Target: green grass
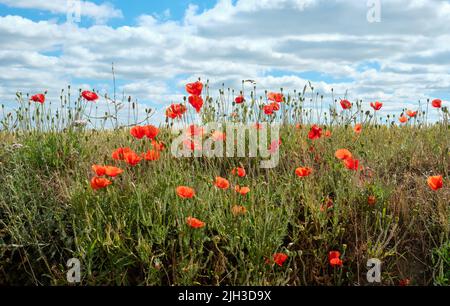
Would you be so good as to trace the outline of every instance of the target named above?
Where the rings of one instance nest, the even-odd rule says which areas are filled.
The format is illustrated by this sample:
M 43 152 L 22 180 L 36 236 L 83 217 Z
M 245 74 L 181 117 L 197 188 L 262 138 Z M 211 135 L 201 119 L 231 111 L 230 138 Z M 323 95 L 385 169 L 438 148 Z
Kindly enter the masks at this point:
M 450 190 L 448 184 L 450 159 L 449 150 L 450 144 L 449 129 L 442 125 L 427 127 L 392 127 L 367 125 L 358 138 L 350 127 L 334 127 L 332 137 L 314 141 L 314 152 L 310 152 L 311 141 L 307 139 L 308 128 L 283 127 L 279 167 L 260 170 L 257 158 L 175 158 L 166 150 L 158 161 L 143 162 L 134 168 L 118 163 L 125 171 L 106 189 L 95 191 L 90 188 L 91 164 L 116 164 L 110 157 L 113 150 L 121 146 L 129 146 L 140 152 L 150 147 L 149 140 L 133 140 L 127 130 L 114 131 L 16 132 L 0 132 L 0 284 L 37 284 L 66 285 L 66 261 L 74 256 L 82 261 L 82 285 L 343 285 L 366 284 L 366 261 L 374 256 L 382 261 L 382 285 L 397 285 L 401 279 L 409 278 L 414 285 L 449 285 Z M 333 154 L 340 148 L 350 149 L 373 174 L 372 178 L 361 178 L 360 174 L 345 169 Z M 219 190 L 213 186 L 214 177 L 219 175 L 229 179 L 232 185 L 250 186 L 251 191 L 245 198 L 230 190 Z M 444 188 L 434 192 L 427 186 L 426 177 L 438 174 L 444 175 Z M 178 198 L 174 190 L 181 184 L 196 189 L 196 197 L 188 200 Z M 342 268 L 331 268 L 327 257 L 330 250 L 340 250 L 344 264 Z M 282 267 L 264 263 L 276 252 L 285 252 L 289 257 Z M 185 223 L 186 216 L 194 216 L 207 223 L 203 229 L 190 229 Z M 312 176 L 300 179 L 293 173 L 298 166 L 310 166 L 315 170 Z M 248 171 L 245 179 L 231 176 L 230 170 L 240 164 Z M 245 206 L 248 212 L 238 218 L 231 213 L 231 207 L 236 204 Z M 334 198 L 334 208 L 324 213 L 320 208 L 327 196 Z M 168 131 L 164 131 L 157 138 L 170 144 Z M 372 194 L 378 199 L 374 207 L 368 206 L 367 199 Z

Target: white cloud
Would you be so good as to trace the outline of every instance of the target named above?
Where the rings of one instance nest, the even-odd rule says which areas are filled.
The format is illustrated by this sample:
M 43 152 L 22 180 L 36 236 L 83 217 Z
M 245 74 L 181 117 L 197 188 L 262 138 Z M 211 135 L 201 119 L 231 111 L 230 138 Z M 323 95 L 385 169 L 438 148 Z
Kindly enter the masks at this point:
M 182 21 L 165 20 L 167 16 L 142 15 L 132 24 L 115 28 L 105 25 L 95 25 L 85 28 L 47 21 L 36 22 L 19 16 L 0 16 L 0 62 L 6 74 L 0 75 L 0 99 L 11 98 L 16 90 L 35 92 L 44 88 L 57 92 L 69 82 L 101 84 L 104 91 L 111 88 L 111 62 L 115 63 L 117 78 L 124 81 L 119 88 L 149 104 L 165 106 L 182 98 L 184 82 L 200 77 L 204 80 L 209 79 L 213 92 L 225 85 L 240 90 L 242 79 L 255 79 L 260 93 L 265 89 L 278 91 L 281 86 L 285 91 L 302 90 L 307 81 L 308 72 L 320 73 L 328 77 L 312 83 L 329 100 L 332 87 L 337 97 L 343 97 L 347 89 L 349 99 L 384 100 L 387 110 L 400 110 L 407 103 L 415 103 L 419 100 L 448 94 L 450 86 L 450 6 L 449 1 L 421 1 L 395 0 L 382 2 L 382 23 L 370 24 L 366 19 L 367 7 L 365 1 L 355 0 L 258 0 L 221 1 L 211 9 L 201 12 L 193 5 L 189 6 Z M 36 3 L 41 1 L 16 1 L 13 3 Z
M 10 7 L 30 9 L 36 9 L 50 12 L 56 14 L 67 14 L 70 7 L 78 7 L 76 6 L 70 6 L 69 3 L 79 3 L 81 17 L 87 17 L 95 19 L 98 23 L 103 23 L 112 18 L 119 18 L 123 17 L 122 12 L 109 3 L 103 3 L 99 5 L 89 1 L 81 1 L 73 0 L 72 2 L 68 0 L 53 0 L 49 1 L 35 0 L 0 0 L 0 4 L 4 4 Z

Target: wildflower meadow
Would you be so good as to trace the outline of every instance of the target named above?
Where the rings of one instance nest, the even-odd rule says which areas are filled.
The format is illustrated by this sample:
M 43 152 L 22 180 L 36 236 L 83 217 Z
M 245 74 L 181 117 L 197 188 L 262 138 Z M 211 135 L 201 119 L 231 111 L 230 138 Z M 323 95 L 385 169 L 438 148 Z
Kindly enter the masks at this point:
M 394 113 L 382 113 L 384 101 L 364 101 L 316 93 L 311 83 L 299 91 L 281 89 L 277 92 L 268 92 L 253 85 L 235 89 L 212 90 L 207 80 L 193 80 L 185 89 L 186 98 L 169 104 L 158 122 L 153 109 L 144 109 L 131 98 L 117 99 L 94 90 L 84 91 L 66 87 L 58 99 L 49 98 L 50 93 L 17 94 L 15 109 L 0 109 L 0 284 L 25 285 L 67 285 L 70 259 L 76 259 L 80 268 L 77 282 L 82 285 L 316 285 L 339 286 L 371 285 L 368 261 L 380 262 L 378 285 L 450 285 L 450 193 L 449 182 L 450 160 L 450 131 L 448 105 L 438 98 L 422 101 L 417 108 Z

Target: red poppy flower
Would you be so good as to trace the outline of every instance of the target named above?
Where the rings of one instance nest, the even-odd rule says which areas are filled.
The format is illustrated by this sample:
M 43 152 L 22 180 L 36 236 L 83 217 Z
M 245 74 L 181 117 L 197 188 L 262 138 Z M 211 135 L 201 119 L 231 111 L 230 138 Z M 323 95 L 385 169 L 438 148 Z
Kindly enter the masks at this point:
M 43 94 L 35 94 L 37 95 L 33 95 L 30 99 L 31 101 L 36 102 L 42 104 L 45 102 L 45 95 Z
M 240 194 L 243 195 L 245 195 L 250 192 L 250 188 L 248 187 L 241 187 L 238 185 L 235 186 L 235 191 Z
M 311 168 L 307 167 L 300 167 L 295 170 L 295 174 L 300 177 L 306 177 L 312 174 L 313 170 Z
M 143 127 L 144 128 L 144 132 L 146 137 L 152 140 L 156 138 L 156 137 L 159 133 L 159 129 L 156 127 L 152 125 L 148 125 Z
M 400 122 L 402 123 L 406 123 L 408 120 L 409 119 L 405 116 L 401 116 L 399 119 Z
M 203 87 L 203 83 L 202 83 L 199 81 L 198 81 L 194 83 L 190 83 L 186 85 L 186 90 L 190 95 L 199 96 L 201 95 Z
M 262 130 L 263 128 L 263 124 L 257 122 L 254 126 L 256 130 Z
M 95 190 L 101 189 L 106 187 L 112 184 L 113 183 L 109 180 L 105 178 L 97 177 L 95 177 L 91 179 L 91 187 Z
M 235 167 L 237 168 L 232 169 L 232 174 L 235 175 L 239 176 L 240 177 L 245 177 L 246 175 L 246 170 L 244 168 L 240 167 Z
M 224 141 L 226 138 L 226 134 L 222 132 L 216 130 L 216 131 L 213 132 L 211 136 L 212 140 L 216 142 L 219 141 Z
M 327 197 L 324 202 L 325 203 L 321 205 L 321 209 L 319 210 L 323 211 L 333 208 L 334 205 L 333 200 L 331 197 Z
M 93 164 L 92 169 L 96 174 L 99 177 L 106 175 L 111 177 L 115 177 L 124 172 L 123 171 L 123 170 L 117 167 L 111 166 L 104 166 L 94 165 Z
M 410 282 L 410 279 L 406 278 L 405 279 L 401 279 L 399 282 L 399 286 L 403 287 L 408 286 L 409 286 Z
M 245 215 L 247 213 L 247 209 L 243 206 L 234 205 L 231 209 L 232 213 L 234 216 Z
M 199 142 L 199 141 L 188 139 L 184 139 L 183 142 L 184 147 L 186 150 L 195 151 L 201 151 L 202 149 L 202 143 Z
M 350 101 L 346 100 L 342 100 L 340 101 L 341 107 L 345 110 L 350 109 L 352 107 L 352 103 Z
M 128 152 L 123 154 L 124 158 L 124 161 L 128 163 L 131 166 L 135 166 L 141 161 L 141 157 L 140 159 L 139 155 L 132 151 Z
M 311 128 L 310 132 L 308 134 L 308 138 L 312 140 L 318 139 L 321 138 L 322 134 L 322 129 L 317 125 L 313 125 Z
M 375 102 L 371 102 L 370 105 L 375 111 L 377 111 L 381 109 L 383 105 L 383 103 L 377 101 Z
M 442 100 L 438 99 L 436 99 L 432 101 L 432 106 L 435 108 L 441 108 L 442 106 Z
M 271 154 L 275 154 L 277 152 L 281 145 L 282 144 L 281 139 L 277 140 L 273 140 L 270 145 L 268 149 L 269 153 Z
M 145 135 L 146 137 L 146 129 L 144 127 L 140 126 L 135 126 L 131 128 L 130 133 L 133 137 L 137 139 L 142 139 Z
M 274 113 L 274 109 L 272 104 L 268 104 L 270 105 L 265 105 L 263 106 L 263 110 L 266 115 L 272 115 Z
M 416 111 L 407 110 L 406 113 L 409 117 L 414 117 L 416 116 L 418 112 Z
M 97 94 L 95 92 L 87 91 L 83 91 L 82 94 L 81 94 L 84 99 L 88 101 L 95 101 L 99 98 Z
M 106 174 L 106 170 L 104 166 L 94 165 L 92 165 L 92 169 L 96 174 L 96 175 L 100 177 L 105 175 Z
M 376 204 L 376 200 L 377 201 L 375 196 L 372 195 L 368 197 L 368 205 L 372 206 Z
M 189 199 L 194 197 L 195 195 L 195 190 L 189 187 L 184 186 L 180 186 L 176 188 L 176 192 L 178 196 L 184 199 Z
M 278 103 L 283 102 L 283 94 L 281 93 L 276 93 L 270 92 L 268 95 L 268 99 L 269 101 L 273 101 Z
M 435 191 L 441 189 L 443 186 L 443 176 L 441 175 L 437 176 L 434 176 L 428 177 L 427 182 L 430 188 Z
M 112 154 L 112 158 L 115 160 L 124 160 L 124 154 L 128 153 L 132 151 L 129 147 L 124 147 L 126 148 L 119 148 L 115 150 Z
M 357 171 L 359 166 L 359 160 L 355 159 L 351 158 L 348 158 L 343 161 L 345 166 L 347 169 Z
M 276 102 L 275 102 L 271 103 L 271 104 L 274 111 L 279 111 L 280 109 L 280 104 Z
M 200 112 L 204 102 L 202 98 L 203 97 L 192 95 L 188 98 L 189 103 L 194 107 L 197 113 L 199 113 Z
M 237 96 L 235 99 L 235 103 L 237 104 L 240 104 L 246 101 L 245 100 L 245 99 L 243 95 L 239 95 L 241 96 Z
M 330 251 L 328 256 L 329 262 L 332 267 L 342 267 L 343 263 L 341 259 L 340 258 L 341 255 L 339 251 Z
M 273 262 L 279 266 L 282 267 L 284 263 L 288 258 L 288 255 L 284 253 L 277 253 L 273 255 Z
M 326 137 L 328 138 L 332 136 L 332 132 L 330 130 L 326 130 L 325 134 L 325 138 Z
M 362 124 L 356 124 L 354 128 L 354 132 L 358 134 L 360 134 L 362 131 Z
M 224 178 L 220 177 L 216 177 L 215 182 L 215 186 L 221 189 L 228 189 L 229 187 L 229 181 Z
M 160 156 L 160 152 L 156 150 L 149 150 L 145 153 L 144 153 L 142 157 L 147 161 L 155 161 L 159 160 Z
M 203 137 L 204 132 L 204 128 L 200 126 L 194 125 L 196 124 L 192 124 L 187 128 L 186 132 L 186 136 L 190 137 L 193 136 L 198 136 Z
M 152 140 L 151 144 L 156 151 L 164 151 L 165 147 L 165 144 L 161 142 L 155 141 L 157 140 Z
M 198 219 L 192 217 L 188 217 L 186 220 L 187 225 L 191 227 L 196 229 L 201 228 L 205 226 L 205 223 L 201 221 Z
M 166 111 L 166 117 L 173 119 L 180 118 L 183 116 L 183 115 L 187 110 L 186 106 L 183 104 L 172 104 Z

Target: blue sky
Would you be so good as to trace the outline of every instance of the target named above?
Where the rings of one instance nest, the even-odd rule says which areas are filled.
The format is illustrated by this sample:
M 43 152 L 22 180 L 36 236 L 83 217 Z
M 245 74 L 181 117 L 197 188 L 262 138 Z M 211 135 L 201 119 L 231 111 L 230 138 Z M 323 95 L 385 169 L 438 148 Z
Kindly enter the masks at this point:
M 227 87 L 240 88 L 242 79 L 255 79 L 260 94 L 265 90 L 279 90 L 282 86 L 286 91 L 301 90 L 309 80 L 326 97 L 331 97 L 331 88 L 338 97 L 347 93 L 351 100 L 361 99 L 368 102 L 378 100 L 385 102 L 385 112 L 398 112 L 405 107 L 415 108 L 419 99 L 438 98 L 449 100 L 450 80 L 450 2 L 443 0 L 416 1 L 402 0 L 380 1 L 380 22 L 369 22 L 367 16 L 370 9 L 363 0 L 340 1 L 336 0 L 136 0 L 82 0 L 81 22 L 67 25 L 67 0 L 42 1 L 38 0 L 0 0 L 0 63 L 8 74 L 0 75 L 0 99 L 2 103 L 10 103 L 17 91 L 34 93 L 46 89 L 56 97 L 60 89 L 69 84 L 76 88 L 94 88 L 103 93 L 111 92 L 111 62 L 115 63 L 118 91 L 132 96 L 142 103 L 160 110 L 184 97 L 183 85 L 198 78 L 209 79 L 213 93 L 225 83 Z

